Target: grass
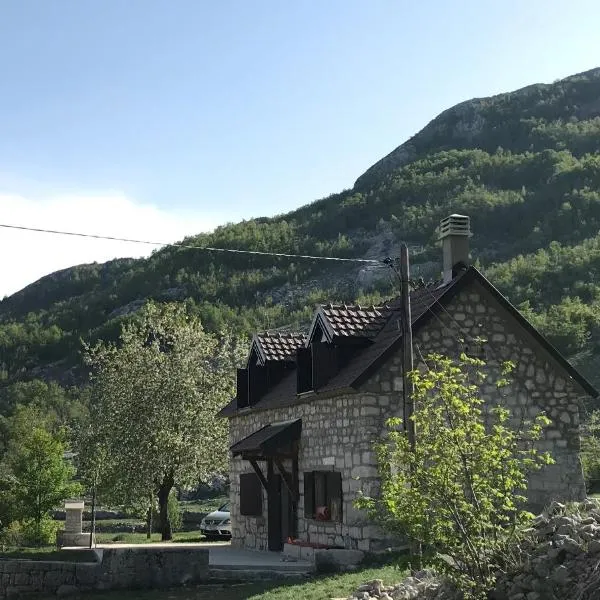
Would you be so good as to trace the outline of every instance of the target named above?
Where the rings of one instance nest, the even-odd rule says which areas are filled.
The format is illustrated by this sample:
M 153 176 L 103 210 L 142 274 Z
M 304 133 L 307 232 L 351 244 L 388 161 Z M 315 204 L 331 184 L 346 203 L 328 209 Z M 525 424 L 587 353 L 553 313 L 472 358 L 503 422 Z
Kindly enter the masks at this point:
M 188 501 L 180 501 L 180 507 L 182 511 L 208 513 L 218 509 L 218 508 L 227 502 L 230 498 L 226 495 L 213 496 L 215 497 L 200 500 Z
M 393 563 L 377 567 L 364 567 L 356 572 L 316 577 L 310 581 L 260 582 L 236 585 L 209 585 L 187 588 L 174 589 L 167 591 L 162 590 L 110 592 L 86 596 L 98 600 L 210 600 L 217 598 L 224 600 L 325 600 L 332 598 L 347 598 L 360 584 L 373 579 L 381 579 L 387 584 L 398 583 L 406 574 L 406 559 L 402 559 L 398 564 Z
M 146 543 L 161 542 L 161 537 L 159 533 L 153 533 L 149 541 L 145 532 L 138 533 L 96 533 L 96 539 L 98 544 L 116 543 L 141 544 Z M 204 542 L 208 540 L 201 534 L 199 530 L 194 531 L 174 532 L 172 541 L 177 542 Z

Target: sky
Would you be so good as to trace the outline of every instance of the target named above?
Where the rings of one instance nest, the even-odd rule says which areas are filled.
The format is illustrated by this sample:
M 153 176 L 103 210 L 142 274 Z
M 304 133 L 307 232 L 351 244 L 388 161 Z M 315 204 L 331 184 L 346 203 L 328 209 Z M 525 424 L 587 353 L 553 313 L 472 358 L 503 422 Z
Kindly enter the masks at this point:
M 281 213 L 351 186 L 360 173 L 418 131 L 443 110 L 465 99 L 508 91 L 537 82 L 548 82 L 600 65 L 600 3 L 596 0 L 420 0 L 218 0 L 0 0 L 0 222 L 116 236 L 174 241 L 228 222 Z M 148 254 L 149 247 L 0 230 L 0 298 L 52 271 L 75 264 Z

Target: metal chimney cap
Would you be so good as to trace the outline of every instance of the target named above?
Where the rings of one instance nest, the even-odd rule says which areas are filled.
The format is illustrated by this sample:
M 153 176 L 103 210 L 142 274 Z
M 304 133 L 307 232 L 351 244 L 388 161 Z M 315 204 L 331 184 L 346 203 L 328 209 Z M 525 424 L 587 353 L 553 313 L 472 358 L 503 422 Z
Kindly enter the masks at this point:
M 441 220 L 439 230 L 439 240 L 450 236 L 472 237 L 470 229 L 470 217 L 465 215 L 455 214 L 451 214 L 451 215 Z

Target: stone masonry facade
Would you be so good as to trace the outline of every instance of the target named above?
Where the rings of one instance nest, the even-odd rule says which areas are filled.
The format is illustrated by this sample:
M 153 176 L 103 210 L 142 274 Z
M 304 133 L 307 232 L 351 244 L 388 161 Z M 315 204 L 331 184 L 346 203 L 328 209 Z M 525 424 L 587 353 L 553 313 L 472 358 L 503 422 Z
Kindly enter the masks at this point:
M 356 392 L 331 397 L 303 396 L 292 406 L 266 410 L 251 410 L 230 418 L 230 445 L 270 423 L 302 418 L 302 431 L 299 450 L 299 473 L 298 538 L 308 542 L 368 551 L 376 550 L 395 544 L 378 527 L 369 522 L 364 513 L 352 505 L 360 489 L 371 495 L 378 490 L 377 463 L 372 444 L 384 433 L 386 418 L 400 414 L 402 398 L 401 351 L 388 359 Z M 414 341 L 416 359 L 434 352 L 457 358 L 464 351 L 473 352 L 473 339 L 484 337 L 487 341 L 477 350 L 485 355 L 489 379 L 482 387 L 482 393 L 489 405 L 501 403 L 510 409 L 516 427 L 524 417 L 531 418 L 543 410 L 552 421 L 539 443 L 539 449 L 550 452 L 556 462 L 532 476 L 529 485 L 529 500 L 534 507 L 542 506 L 553 499 L 580 500 L 585 497 L 585 488 L 579 456 L 579 422 L 580 400 L 585 394 L 573 383 L 539 344 L 487 290 L 475 282 L 456 295 L 440 312 L 415 332 Z M 303 474 L 312 470 L 340 472 L 342 478 L 343 518 L 341 523 L 316 521 L 304 517 Z M 239 474 L 253 471 L 247 461 L 235 457 L 231 466 L 231 489 L 232 543 L 237 546 L 265 550 L 268 546 L 266 494 L 263 489 L 263 517 L 246 517 L 239 514 Z M 501 362 L 512 360 L 516 365 L 510 386 L 497 390 L 495 383 L 500 376 Z

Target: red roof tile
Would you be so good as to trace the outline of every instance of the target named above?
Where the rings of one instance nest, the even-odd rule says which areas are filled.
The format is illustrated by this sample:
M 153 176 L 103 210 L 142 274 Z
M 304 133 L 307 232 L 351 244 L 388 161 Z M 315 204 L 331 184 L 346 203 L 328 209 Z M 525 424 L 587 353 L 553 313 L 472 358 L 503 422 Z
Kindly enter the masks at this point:
M 305 334 L 296 332 L 272 333 L 268 332 L 259 333 L 255 335 L 255 339 L 259 345 L 266 360 L 279 361 L 291 361 L 295 360 L 297 349 L 305 345 L 306 341 Z
M 387 306 L 372 307 L 365 307 L 358 305 L 348 305 L 344 304 L 338 305 L 328 304 L 321 306 L 321 311 L 326 318 L 333 331 L 335 336 L 344 337 L 365 337 L 371 339 L 377 335 L 384 325 L 389 317 L 390 311 Z

